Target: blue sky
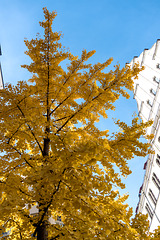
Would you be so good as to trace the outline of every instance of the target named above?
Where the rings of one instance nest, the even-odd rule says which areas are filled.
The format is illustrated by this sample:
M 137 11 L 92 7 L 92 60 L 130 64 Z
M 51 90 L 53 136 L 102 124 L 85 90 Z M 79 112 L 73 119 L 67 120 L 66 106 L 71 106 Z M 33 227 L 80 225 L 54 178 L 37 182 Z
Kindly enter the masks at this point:
M 5 83 L 10 82 L 14 84 L 19 80 L 28 80 L 29 74 L 19 66 L 26 63 L 30 60 L 24 53 L 26 49 L 24 43 L 24 38 L 30 39 L 35 37 L 36 33 L 41 31 L 38 22 L 43 20 L 43 13 L 42 8 L 46 7 L 51 11 L 55 10 L 58 14 L 53 25 L 53 31 L 62 31 L 63 35 L 62 43 L 71 50 L 72 54 L 79 55 L 83 49 L 92 50 L 96 50 L 96 54 L 92 58 L 92 63 L 99 62 L 103 62 L 112 56 L 114 60 L 113 65 L 118 62 L 123 67 L 127 61 L 131 61 L 134 56 L 140 55 L 144 48 L 151 48 L 152 46 L 160 36 L 160 20 L 159 16 L 160 8 L 160 0 L 133 0 L 79 0 L 80 1 L 72 0 L 28 0 L 24 1 L 20 0 L 6 0 L 1 2 L 0 7 L 0 42 L 3 54 L 0 59 L 2 65 L 3 75 Z M 125 180 L 126 186 L 126 190 L 130 195 L 128 202 L 135 210 L 138 199 L 138 192 L 144 176 L 143 166 L 145 159 L 136 158 L 129 164 L 133 173 Z M 137 105 L 132 95 L 130 100 L 121 99 L 116 103 L 117 111 L 112 114 L 111 117 L 119 118 L 130 124 L 133 112 L 137 112 Z M 110 119 L 106 121 L 101 121 L 99 127 L 103 129 L 106 128 L 114 131 L 114 126 Z

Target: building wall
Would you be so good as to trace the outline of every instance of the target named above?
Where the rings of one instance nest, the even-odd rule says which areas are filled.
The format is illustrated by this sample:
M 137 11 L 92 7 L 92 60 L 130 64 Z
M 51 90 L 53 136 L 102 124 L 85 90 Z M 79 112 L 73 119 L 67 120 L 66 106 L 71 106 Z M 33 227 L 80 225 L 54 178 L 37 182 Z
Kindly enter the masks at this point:
M 144 66 L 146 68 L 141 72 L 140 72 L 138 80 L 134 80 L 134 98 L 136 99 L 138 108 L 139 114 L 143 121 L 153 120 L 153 125 L 147 129 L 147 134 L 153 133 L 155 138 L 151 141 L 152 149 L 154 150 L 154 154 L 150 154 L 147 161 L 144 166 L 145 171 L 144 180 L 139 192 L 139 202 L 136 211 L 141 212 L 145 214 L 148 213 L 148 217 L 150 222 L 150 231 L 153 231 L 160 223 L 160 40 L 158 39 L 151 49 L 145 49 L 139 57 L 134 57 L 131 63 L 131 67 L 135 63 L 139 62 L 140 66 Z

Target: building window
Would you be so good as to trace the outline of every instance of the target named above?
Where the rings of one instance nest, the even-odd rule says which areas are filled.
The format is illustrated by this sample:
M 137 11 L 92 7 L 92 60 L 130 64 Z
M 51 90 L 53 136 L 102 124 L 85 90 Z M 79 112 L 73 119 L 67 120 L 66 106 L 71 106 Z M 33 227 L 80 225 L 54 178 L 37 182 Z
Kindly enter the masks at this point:
M 159 190 L 160 188 L 160 181 L 156 175 L 157 174 L 153 173 L 152 179 L 155 184 L 156 185 Z
M 143 185 L 142 185 L 139 190 L 139 195 L 138 195 L 140 198 L 141 194 Z
M 153 216 L 153 214 L 151 209 L 147 203 L 146 204 L 145 209 L 146 209 L 151 219 Z
M 62 221 L 61 218 L 61 216 L 57 216 L 57 221 Z
M 154 89 L 150 89 L 150 93 L 154 95 L 155 96 L 156 95 L 156 91 Z
M 157 164 L 160 168 L 160 155 L 157 154 L 156 161 Z M 159 142 L 159 137 L 158 140 Z
M 149 195 L 153 203 L 156 205 L 157 200 L 151 189 L 149 189 L 148 195 Z
M 143 169 L 146 170 L 147 164 L 147 160 L 144 164 L 144 165 Z
M 135 211 L 136 213 L 137 215 L 138 209 L 138 204 Z
M 159 83 L 160 81 L 160 79 L 158 77 L 154 76 L 153 80 L 157 83 Z
M 150 100 L 147 100 L 147 104 L 151 107 L 152 107 L 152 104 Z

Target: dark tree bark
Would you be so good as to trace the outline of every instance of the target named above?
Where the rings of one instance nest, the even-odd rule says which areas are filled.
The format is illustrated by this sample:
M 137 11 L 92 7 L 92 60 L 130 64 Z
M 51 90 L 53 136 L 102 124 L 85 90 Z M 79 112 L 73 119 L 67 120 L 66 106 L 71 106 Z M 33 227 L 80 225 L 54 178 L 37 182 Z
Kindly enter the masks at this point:
M 47 225 L 46 221 L 43 221 L 41 225 L 38 227 L 37 232 L 37 240 L 48 240 L 48 234 L 46 226 Z
M 48 224 L 47 220 L 42 220 L 42 222 L 37 228 L 37 240 L 48 240 L 47 224 Z M 43 155 L 44 157 L 49 155 L 49 145 L 50 139 L 46 138 L 45 137 L 44 142 Z M 40 209 L 41 209 L 41 208 L 44 204 L 44 209 L 45 207 L 45 203 L 39 203 L 39 205 Z M 42 207 L 42 210 L 40 210 L 39 209 L 39 213 L 40 215 L 41 211 L 43 211 L 43 209 Z M 47 133 L 49 130 L 50 129 L 46 129 Z M 44 215 L 47 215 L 47 211 L 46 214 Z

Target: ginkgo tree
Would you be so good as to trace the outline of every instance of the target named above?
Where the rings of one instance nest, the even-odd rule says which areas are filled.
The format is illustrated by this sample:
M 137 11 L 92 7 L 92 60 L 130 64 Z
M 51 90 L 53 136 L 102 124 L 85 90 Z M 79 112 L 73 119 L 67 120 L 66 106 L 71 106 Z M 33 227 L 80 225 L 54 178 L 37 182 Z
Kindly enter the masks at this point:
M 120 196 L 118 189 L 125 187 L 121 179 L 131 173 L 127 162 L 135 156 L 144 156 L 150 152 L 148 143 L 142 143 L 139 138 L 145 134 L 145 129 L 151 123 L 142 123 L 136 116 L 132 121 L 131 127 L 119 120 L 116 122 L 120 130 L 110 137 L 108 125 L 103 131 L 95 126 L 101 117 L 108 118 L 107 110 L 115 110 L 114 102 L 121 96 L 129 98 L 128 90 L 133 90 L 133 80 L 142 69 L 136 65 L 131 69 L 128 65 L 121 69 L 119 65 L 115 66 L 114 70 L 108 71 L 105 70 L 112 63 L 112 58 L 103 63 L 89 64 L 89 58 L 96 52 L 83 50 L 80 57 L 74 56 L 68 51 L 63 48 L 60 42 L 61 34 L 52 31 L 52 22 L 56 16 L 55 12 L 50 12 L 44 7 L 45 20 L 39 23 L 44 30 L 44 36 L 37 35 L 35 39 L 25 41 L 27 48 L 26 54 L 31 58 L 31 64 L 21 66 L 27 69 L 32 75 L 28 82 L 20 81 L 15 86 L 8 84 L 0 93 L 0 192 L 0 219 L 1 231 L 9 230 L 8 239 L 31 239 L 35 237 L 39 240 L 68 239 L 139 239 L 140 234 L 131 222 L 132 211 L 125 202 L 127 195 Z M 55 224 L 57 216 L 61 216 L 63 224 Z M 67 66 L 62 68 L 63 64 L 67 62 Z

